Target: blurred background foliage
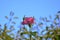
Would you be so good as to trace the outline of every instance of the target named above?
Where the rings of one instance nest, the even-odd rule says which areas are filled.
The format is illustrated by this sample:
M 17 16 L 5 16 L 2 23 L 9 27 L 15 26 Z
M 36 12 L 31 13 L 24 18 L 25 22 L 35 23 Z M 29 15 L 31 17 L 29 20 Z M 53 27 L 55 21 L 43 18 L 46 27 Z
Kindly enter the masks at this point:
M 0 40 L 45 40 L 43 39 L 47 40 L 51 39 L 52 40 L 60 40 L 60 11 L 58 11 L 54 18 L 51 17 L 54 17 L 50 15 L 49 18 L 45 17 L 40 17 L 39 20 L 42 21 L 36 24 L 35 22 L 35 24 L 31 25 L 28 25 L 29 29 L 25 27 L 27 26 L 26 25 L 22 25 L 21 23 L 20 27 L 21 26 L 17 32 L 17 34 L 14 34 L 13 31 L 17 29 L 14 28 L 14 25 L 16 25 L 16 21 L 13 20 L 18 19 L 16 20 L 20 19 L 16 16 L 14 16 L 14 14 L 11 10 L 10 14 L 10 18 L 7 16 L 4 17 L 8 20 L 9 20 L 9 21 L 8 25 L 7 23 L 4 24 L 4 28 L 2 30 L 1 26 L 2 28 L 2 24 L 0 24 Z M 36 28 L 32 29 L 32 27 L 33 25 L 37 25 L 37 27 L 40 27 L 42 29 L 41 27 L 45 27 L 45 30 L 44 28 L 41 32 L 38 30 L 37 29 L 39 28 Z M 7 28 L 9 23 L 11 23 L 10 28 L 10 29 Z M 38 32 L 42 35 L 39 36 Z M 32 30 L 36 30 L 38 31 L 34 31 Z M 23 17 L 23 19 L 24 19 L 24 18 Z M 48 25 L 47 26 L 47 24 L 48 24 Z M 28 30 L 29 30 L 29 31 L 28 32 Z M 45 32 L 45 33 L 44 34 L 44 32 Z

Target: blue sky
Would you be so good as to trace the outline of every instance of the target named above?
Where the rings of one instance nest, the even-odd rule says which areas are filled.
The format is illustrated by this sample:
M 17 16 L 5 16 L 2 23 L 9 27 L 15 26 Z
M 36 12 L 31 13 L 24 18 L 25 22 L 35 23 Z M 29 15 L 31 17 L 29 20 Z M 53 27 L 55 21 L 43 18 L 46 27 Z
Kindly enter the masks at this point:
M 0 16 L 3 17 L 1 16 L 9 15 L 9 12 L 12 11 L 16 14 L 15 15 L 19 16 L 20 17 L 25 16 L 23 15 L 30 16 L 35 16 L 36 17 L 45 16 L 56 13 L 56 12 L 60 10 L 60 0 L 0 0 Z
M 41 16 L 47 16 L 56 14 L 58 10 L 59 12 L 60 9 L 60 0 L 0 0 L 0 24 L 4 24 L 5 22 L 5 18 L 3 17 L 7 15 L 8 17 L 11 10 L 12 11 L 16 14 L 14 15 L 19 17 L 19 20 L 15 21 L 17 22 L 21 22 L 22 19 L 24 15 L 29 16 L 33 16 L 37 19 Z

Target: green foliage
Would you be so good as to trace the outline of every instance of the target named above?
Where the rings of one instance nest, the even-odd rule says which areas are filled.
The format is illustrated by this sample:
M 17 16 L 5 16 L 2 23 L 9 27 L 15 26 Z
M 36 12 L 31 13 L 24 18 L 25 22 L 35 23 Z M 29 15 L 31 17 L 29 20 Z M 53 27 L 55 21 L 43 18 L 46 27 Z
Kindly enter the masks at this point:
M 29 31 L 25 28 L 25 25 L 23 25 L 24 27 L 23 28 L 20 28 L 21 30 L 18 30 L 17 33 L 15 36 L 16 36 L 16 38 L 18 40 L 18 39 L 22 40 L 22 39 L 25 39 L 25 40 L 42 40 L 44 38 L 47 40 L 48 38 L 51 38 L 52 40 L 60 40 L 60 27 L 59 27 L 59 24 L 60 23 L 59 20 L 60 18 L 59 18 L 60 14 L 59 13 L 60 13 L 60 11 L 56 14 L 55 18 L 53 19 L 53 21 L 51 19 L 52 19 L 52 16 L 49 16 L 50 20 L 48 19 L 48 17 L 42 17 L 42 18 L 40 18 L 40 21 L 42 20 L 43 22 L 38 23 L 38 25 L 39 27 L 42 27 L 43 25 L 46 25 L 45 29 L 44 30 L 42 30 L 41 34 L 42 36 L 39 36 L 37 35 L 38 33 L 36 31 L 32 32 L 31 29 L 32 28 L 32 24 L 28 24 L 29 27 Z M 5 16 L 5 18 L 9 20 L 10 23 L 12 24 L 10 25 L 10 30 L 7 29 L 8 26 L 7 26 L 7 24 L 4 25 L 4 29 L 0 28 L 0 39 L 2 39 L 2 40 L 14 40 L 15 38 L 14 37 L 11 37 L 11 35 L 14 36 L 14 34 L 10 34 L 8 35 L 8 33 L 11 33 L 13 30 L 16 30 L 14 29 L 14 25 L 16 25 L 16 21 L 14 21 L 15 19 L 18 19 L 18 17 L 17 17 L 16 16 L 14 17 L 14 13 L 12 11 L 10 12 L 10 17 L 12 17 L 12 18 L 9 18 L 8 16 Z M 25 37 L 23 37 L 24 34 L 28 34 L 29 35 L 29 38 L 25 38 Z M 49 24 L 49 21 L 51 24 L 50 25 L 46 25 L 47 23 Z M 19 34 L 19 35 L 21 38 L 18 38 L 18 35 L 17 34 Z M 43 34 L 46 31 L 47 31 L 45 34 Z M 24 21 L 24 18 L 23 18 Z M 44 23 L 46 23 L 44 24 Z M 0 26 L 1 27 L 1 25 Z M 14 19 L 14 20 L 13 19 Z M 13 21 L 12 21 L 13 20 Z M 58 22 L 57 22 L 58 21 Z M 38 30 L 39 31 L 39 30 Z M 19 31 L 19 32 L 18 31 Z M 33 36 L 33 37 L 32 37 Z

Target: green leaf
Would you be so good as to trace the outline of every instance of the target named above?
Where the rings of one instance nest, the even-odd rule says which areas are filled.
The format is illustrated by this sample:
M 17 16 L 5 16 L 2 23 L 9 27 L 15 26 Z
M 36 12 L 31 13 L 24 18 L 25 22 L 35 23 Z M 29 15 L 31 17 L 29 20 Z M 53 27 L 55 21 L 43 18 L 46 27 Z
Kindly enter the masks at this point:
M 46 26 L 46 30 L 48 30 L 48 26 Z
M 36 36 L 36 33 L 38 32 L 31 32 L 30 31 L 31 35 Z
M 39 24 L 40 27 L 44 25 L 43 24 L 42 22 L 40 23 Z
M 32 24 L 28 24 L 28 25 L 31 29 Z
M 3 32 L 6 32 L 7 28 L 6 24 L 5 23 Z
M 6 19 L 8 19 L 8 16 L 5 16 Z
M 40 37 L 40 40 L 42 40 L 43 37 Z
M 21 35 L 25 34 L 29 34 L 29 32 L 24 32 L 20 33 Z
M 6 32 L 11 32 L 11 30 L 6 30 Z

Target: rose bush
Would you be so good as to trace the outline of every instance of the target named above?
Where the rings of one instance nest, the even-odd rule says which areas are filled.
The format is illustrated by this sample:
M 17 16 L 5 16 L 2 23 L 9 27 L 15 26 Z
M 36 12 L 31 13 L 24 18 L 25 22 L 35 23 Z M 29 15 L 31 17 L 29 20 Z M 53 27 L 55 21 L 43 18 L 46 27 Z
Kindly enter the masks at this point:
M 58 11 L 58 12 L 54 18 L 54 20 L 50 15 L 49 18 L 51 19 L 48 19 L 48 17 L 40 17 L 39 21 L 40 20 L 41 21 L 36 24 L 34 23 L 36 22 L 34 18 L 35 17 L 23 17 L 23 22 L 22 20 L 21 25 L 19 25 L 19 30 L 16 31 L 17 30 L 13 28 L 16 28 L 13 26 L 17 24 L 15 23 L 17 22 L 13 20 L 18 19 L 18 17 L 15 17 L 13 12 L 11 10 L 10 15 L 10 17 L 6 16 L 4 17 L 9 20 L 9 22 L 4 24 L 4 28 L 1 28 L 2 26 L 0 23 L 0 40 L 45 40 L 43 39 L 48 40 L 49 40 L 49 38 L 52 40 L 60 40 L 60 11 Z M 37 25 L 35 29 L 39 31 L 38 32 L 36 31 L 33 32 L 34 28 L 32 31 L 33 24 L 36 25 Z M 26 25 L 30 26 L 29 27 L 29 31 L 28 32 L 27 27 L 24 26 Z M 44 30 L 41 31 L 41 32 L 38 30 L 42 29 Z M 10 29 L 7 28 L 10 26 Z M 22 29 L 20 26 L 23 26 Z M 16 33 L 15 35 L 14 30 Z M 7 25 L 10 24 L 9 26 Z M 44 28 L 45 26 L 45 29 L 43 29 Z M 52 19 L 53 19 L 53 20 L 52 21 Z M 43 21 L 43 22 L 42 23 L 42 21 Z M 16 26 L 16 27 L 17 27 L 18 26 Z M 40 29 L 37 29 L 38 28 Z M 44 32 L 45 32 L 45 33 L 44 34 Z M 41 34 L 38 34 L 39 33 Z M 40 35 L 40 36 L 39 37 L 39 35 Z M 42 27 L 42 28 L 41 28 L 41 27 Z

